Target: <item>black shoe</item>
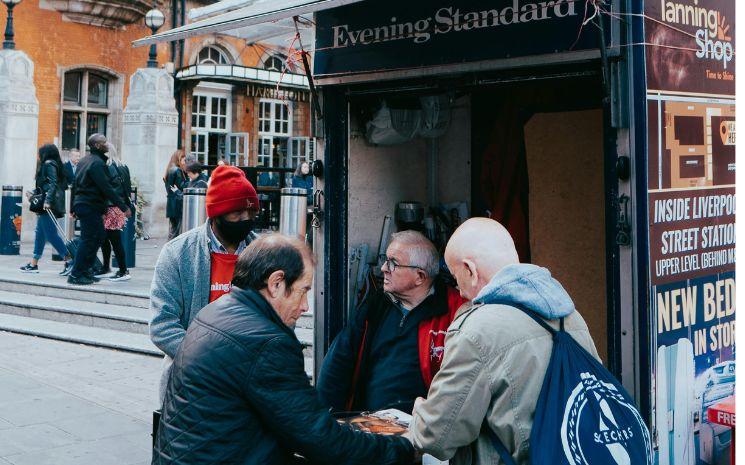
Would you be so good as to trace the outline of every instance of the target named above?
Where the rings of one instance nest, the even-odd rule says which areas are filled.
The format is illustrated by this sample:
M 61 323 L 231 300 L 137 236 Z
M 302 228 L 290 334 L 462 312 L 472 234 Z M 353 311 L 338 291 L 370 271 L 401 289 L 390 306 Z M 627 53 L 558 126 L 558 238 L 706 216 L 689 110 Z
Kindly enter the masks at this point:
M 112 274 L 112 270 L 111 269 L 107 267 L 108 268 L 101 268 L 103 269 L 96 268 L 93 273 L 95 277 L 101 277 L 99 278 L 107 277 Z
M 85 277 L 93 282 L 99 282 L 101 279 L 97 277 L 94 276 L 92 272 L 87 272 L 89 273 L 84 273 L 84 275 Z
M 73 265 L 73 260 L 70 260 L 66 261 L 63 269 L 59 274 L 62 276 L 68 276 L 70 273 L 72 269 Z
M 126 281 L 131 279 L 131 277 L 128 270 L 118 270 L 116 274 L 108 278 L 111 281 Z
M 38 265 L 34 266 L 29 263 L 20 268 L 20 271 L 24 273 L 39 273 L 39 270 Z
M 77 277 L 70 275 L 67 280 L 68 285 L 69 284 L 78 285 L 90 285 L 94 283 L 94 281 L 88 277 L 86 276 Z

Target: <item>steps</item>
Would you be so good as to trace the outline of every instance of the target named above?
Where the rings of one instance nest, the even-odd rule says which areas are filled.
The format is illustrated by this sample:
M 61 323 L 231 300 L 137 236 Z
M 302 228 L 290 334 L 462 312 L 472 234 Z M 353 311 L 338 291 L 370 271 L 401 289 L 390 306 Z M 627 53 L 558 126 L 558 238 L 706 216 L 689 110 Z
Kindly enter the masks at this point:
M 64 279 L 51 271 L 34 274 L 22 274 L 14 270 L 0 270 L 0 331 L 6 331 L 156 356 L 163 356 L 162 352 L 150 342 L 148 325 L 150 317 L 148 289 L 152 271 L 136 269 L 131 270 L 133 277 L 132 281 L 116 283 L 104 281 L 86 287 L 68 285 Z M 305 314 L 298 320 L 295 332 L 304 347 L 307 372 L 312 372 L 313 314 Z

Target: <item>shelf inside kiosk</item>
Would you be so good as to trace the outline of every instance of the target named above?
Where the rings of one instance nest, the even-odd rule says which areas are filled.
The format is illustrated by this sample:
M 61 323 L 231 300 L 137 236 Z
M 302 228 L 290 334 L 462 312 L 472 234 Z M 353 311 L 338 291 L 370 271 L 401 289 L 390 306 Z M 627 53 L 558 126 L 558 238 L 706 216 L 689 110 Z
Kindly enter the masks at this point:
M 350 312 L 362 296 L 377 284 L 374 279 L 386 241 L 382 237 L 386 216 L 390 232 L 397 232 L 397 205 L 402 202 L 418 202 L 435 223 L 435 235 L 429 234 L 442 253 L 445 242 L 438 234 L 440 212 L 448 236 L 460 222 L 471 216 L 490 216 L 504 224 L 512 234 L 522 261 L 546 267 L 567 290 L 589 327 L 601 357 L 606 361 L 607 345 L 605 200 L 603 138 L 603 115 L 599 77 L 594 76 L 578 79 L 559 79 L 466 88 L 446 93 L 447 108 L 440 108 L 446 115 L 437 116 L 441 131 L 436 137 L 422 137 L 412 126 L 430 124 L 434 116 L 401 114 L 401 110 L 422 110 L 421 95 L 377 94 L 350 98 L 348 221 Z M 393 136 L 384 133 L 376 141 L 370 131 L 386 124 L 393 129 Z M 458 209 L 457 222 L 453 225 L 452 210 Z M 429 233 L 425 220 L 420 226 L 422 232 Z

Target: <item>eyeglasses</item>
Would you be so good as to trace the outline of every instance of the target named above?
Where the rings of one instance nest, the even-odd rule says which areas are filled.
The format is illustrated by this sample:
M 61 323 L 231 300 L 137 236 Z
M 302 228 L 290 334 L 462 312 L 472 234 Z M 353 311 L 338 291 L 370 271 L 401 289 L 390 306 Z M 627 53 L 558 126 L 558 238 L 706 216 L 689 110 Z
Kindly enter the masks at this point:
M 404 265 L 398 264 L 395 260 L 388 257 L 384 256 L 384 260 L 381 267 L 388 267 L 388 268 L 392 274 L 398 268 L 408 268 L 424 270 L 418 266 L 408 265 Z

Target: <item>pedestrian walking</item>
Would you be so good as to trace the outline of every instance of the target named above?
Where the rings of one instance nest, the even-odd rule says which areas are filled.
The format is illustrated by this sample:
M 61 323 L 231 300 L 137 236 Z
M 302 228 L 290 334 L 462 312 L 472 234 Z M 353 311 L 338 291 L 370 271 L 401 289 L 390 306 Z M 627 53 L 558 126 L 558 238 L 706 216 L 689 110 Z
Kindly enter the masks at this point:
M 276 234 L 262 236 L 248 246 L 238 259 L 232 279 L 233 291 L 202 309 L 188 329 L 175 360 L 153 449 L 152 465 L 230 464 L 259 465 L 299 463 L 295 453 L 316 464 L 372 464 L 389 465 L 414 463 L 415 455 L 411 444 L 405 438 L 358 432 L 338 423 L 318 397 L 304 370 L 303 349 L 292 329 L 300 315 L 308 310 L 308 298 L 313 278 L 314 262 L 310 248 L 299 240 Z
M 124 200 L 116 192 L 112 186 L 112 180 L 106 164 L 108 159 L 107 153 L 109 149 L 105 135 L 95 134 L 88 139 L 90 154 L 81 160 L 78 167 L 73 190 L 74 199 L 73 210 L 81 225 L 81 235 L 80 246 L 68 279 L 68 283 L 81 285 L 90 285 L 98 279 L 93 276 L 91 268 L 97 252 L 106 236 L 103 216 L 107 208 L 107 201 L 118 208 L 127 217 L 131 216 L 131 212 Z
M 184 173 L 186 158 L 184 152 L 180 150 L 176 150 L 173 154 L 166 169 L 163 179 L 164 181 L 167 195 L 166 214 L 169 221 L 169 230 L 168 239 L 171 240 L 180 234 L 183 202 L 182 191 L 186 182 L 186 177 Z
M 126 263 L 126 254 L 123 246 L 122 229 L 126 224 L 127 219 L 118 208 L 108 201 L 107 211 L 104 217 L 106 236 L 101 247 L 102 253 L 102 269 L 95 277 L 107 277 L 111 281 L 125 281 L 131 279 Z M 131 201 L 131 180 L 129 168 L 123 162 L 120 154 L 109 144 L 107 168 L 112 181 L 112 186 L 116 192 L 124 201 L 132 213 L 135 208 Z M 110 266 L 112 249 L 116 258 L 119 269 L 112 277 Z
M 39 193 L 43 196 L 43 211 L 37 214 L 37 222 L 36 226 L 33 256 L 30 262 L 19 269 L 24 273 L 39 273 L 38 263 L 43 253 L 46 242 L 50 242 L 59 255 L 65 257 L 65 265 L 61 274 L 65 273 L 72 265 L 71 257 L 66 247 L 63 239 L 59 234 L 53 220 L 49 215 L 49 210 L 57 219 L 65 216 L 65 191 L 67 187 L 67 182 L 58 148 L 52 144 L 46 144 L 39 149 L 37 159 L 37 169 L 35 179 L 35 185 Z

